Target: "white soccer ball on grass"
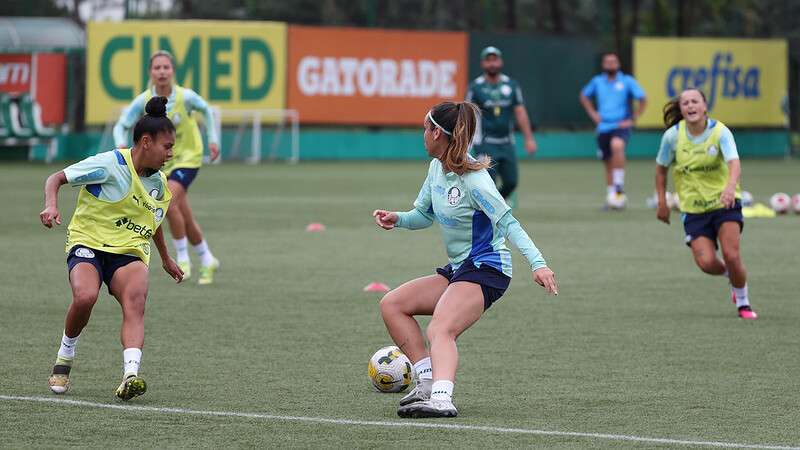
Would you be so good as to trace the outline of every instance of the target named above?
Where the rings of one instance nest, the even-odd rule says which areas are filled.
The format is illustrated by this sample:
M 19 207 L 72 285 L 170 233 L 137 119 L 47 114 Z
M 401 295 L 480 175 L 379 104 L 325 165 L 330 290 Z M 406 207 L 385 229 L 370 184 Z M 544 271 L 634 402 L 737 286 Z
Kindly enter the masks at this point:
M 380 349 L 371 357 L 368 366 L 368 375 L 373 385 L 379 392 L 390 393 L 402 392 L 410 385 L 413 377 L 413 371 L 411 361 L 395 346 L 388 346 Z

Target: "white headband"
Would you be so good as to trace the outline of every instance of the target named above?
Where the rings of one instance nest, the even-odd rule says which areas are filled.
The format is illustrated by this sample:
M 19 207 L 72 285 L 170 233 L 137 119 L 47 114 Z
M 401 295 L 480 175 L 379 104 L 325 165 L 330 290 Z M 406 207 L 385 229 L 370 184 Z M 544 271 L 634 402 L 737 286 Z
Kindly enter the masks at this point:
M 433 119 L 431 111 L 430 110 L 427 114 L 427 118 L 437 127 L 443 131 L 446 135 L 451 136 L 452 136 L 452 132 L 449 131 L 440 125 Z

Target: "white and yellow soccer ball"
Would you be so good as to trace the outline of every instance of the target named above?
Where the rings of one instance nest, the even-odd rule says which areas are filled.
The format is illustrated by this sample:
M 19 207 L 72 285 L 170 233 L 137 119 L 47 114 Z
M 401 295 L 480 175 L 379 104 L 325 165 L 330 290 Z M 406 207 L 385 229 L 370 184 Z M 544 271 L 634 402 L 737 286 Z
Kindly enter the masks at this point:
M 677 193 L 667 192 L 666 195 L 666 200 L 668 208 L 673 209 L 671 210 L 679 211 L 680 209 L 680 201 L 679 197 Z
M 800 214 L 800 193 L 796 194 L 792 197 L 792 207 L 793 211 L 797 214 Z
M 741 203 L 743 207 L 749 207 L 753 206 L 754 202 L 754 198 L 752 194 L 748 191 L 742 191 L 741 194 Z
M 380 349 L 371 357 L 368 366 L 368 375 L 373 385 L 379 392 L 390 393 L 402 392 L 410 386 L 413 376 L 413 369 L 410 360 L 395 346 L 388 346 Z
M 788 212 L 791 207 L 792 201 L 791 197 L 785 193 L 775 193 L 770 199 L 770 206 L 776 213 L 780 214 L 784 214 Z

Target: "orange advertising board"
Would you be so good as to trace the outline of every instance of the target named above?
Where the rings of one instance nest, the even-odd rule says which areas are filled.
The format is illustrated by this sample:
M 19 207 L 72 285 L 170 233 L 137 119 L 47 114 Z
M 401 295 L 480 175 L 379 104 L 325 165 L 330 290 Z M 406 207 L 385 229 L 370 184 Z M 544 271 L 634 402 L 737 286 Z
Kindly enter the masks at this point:
M 466 33 L 454 32 L 426 32 L 368 29 L 289 26 L 288 108 L 299 110 L 300 121 L 304 123 L 382 125 L 420 125 L 430 107 L 443 100 L 463 100 L 467 83 L 467 58 L 468 38 Z

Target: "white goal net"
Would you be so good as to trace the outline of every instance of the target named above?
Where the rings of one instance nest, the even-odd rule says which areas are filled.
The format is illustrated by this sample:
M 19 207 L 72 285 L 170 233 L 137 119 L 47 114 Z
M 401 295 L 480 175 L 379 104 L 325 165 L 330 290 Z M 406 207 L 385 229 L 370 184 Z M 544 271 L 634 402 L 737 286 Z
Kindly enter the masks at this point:
M 219 163 L 223 160 L 237 160 L 252 164 L 276 161 L 285 161 L 293 164 L 299 162 L 300 156 L 299 133 L 299 113 L 292 109 L 222 109 L 216 106 L 212 106 L 215 117 L 217 131 L 220 141 L 221 157 L 214 162 Z M 103 152 L 114 148 L 113 128 L 122 113 L 121 108 L 107 120 L 96 152 Z M 201 127 L 201 134 L 207 149 L 205 126 L 202 115 L 197 114 L 198 123 Z M 208 153 L 206 149 L 205 163 L 208 163 Z

